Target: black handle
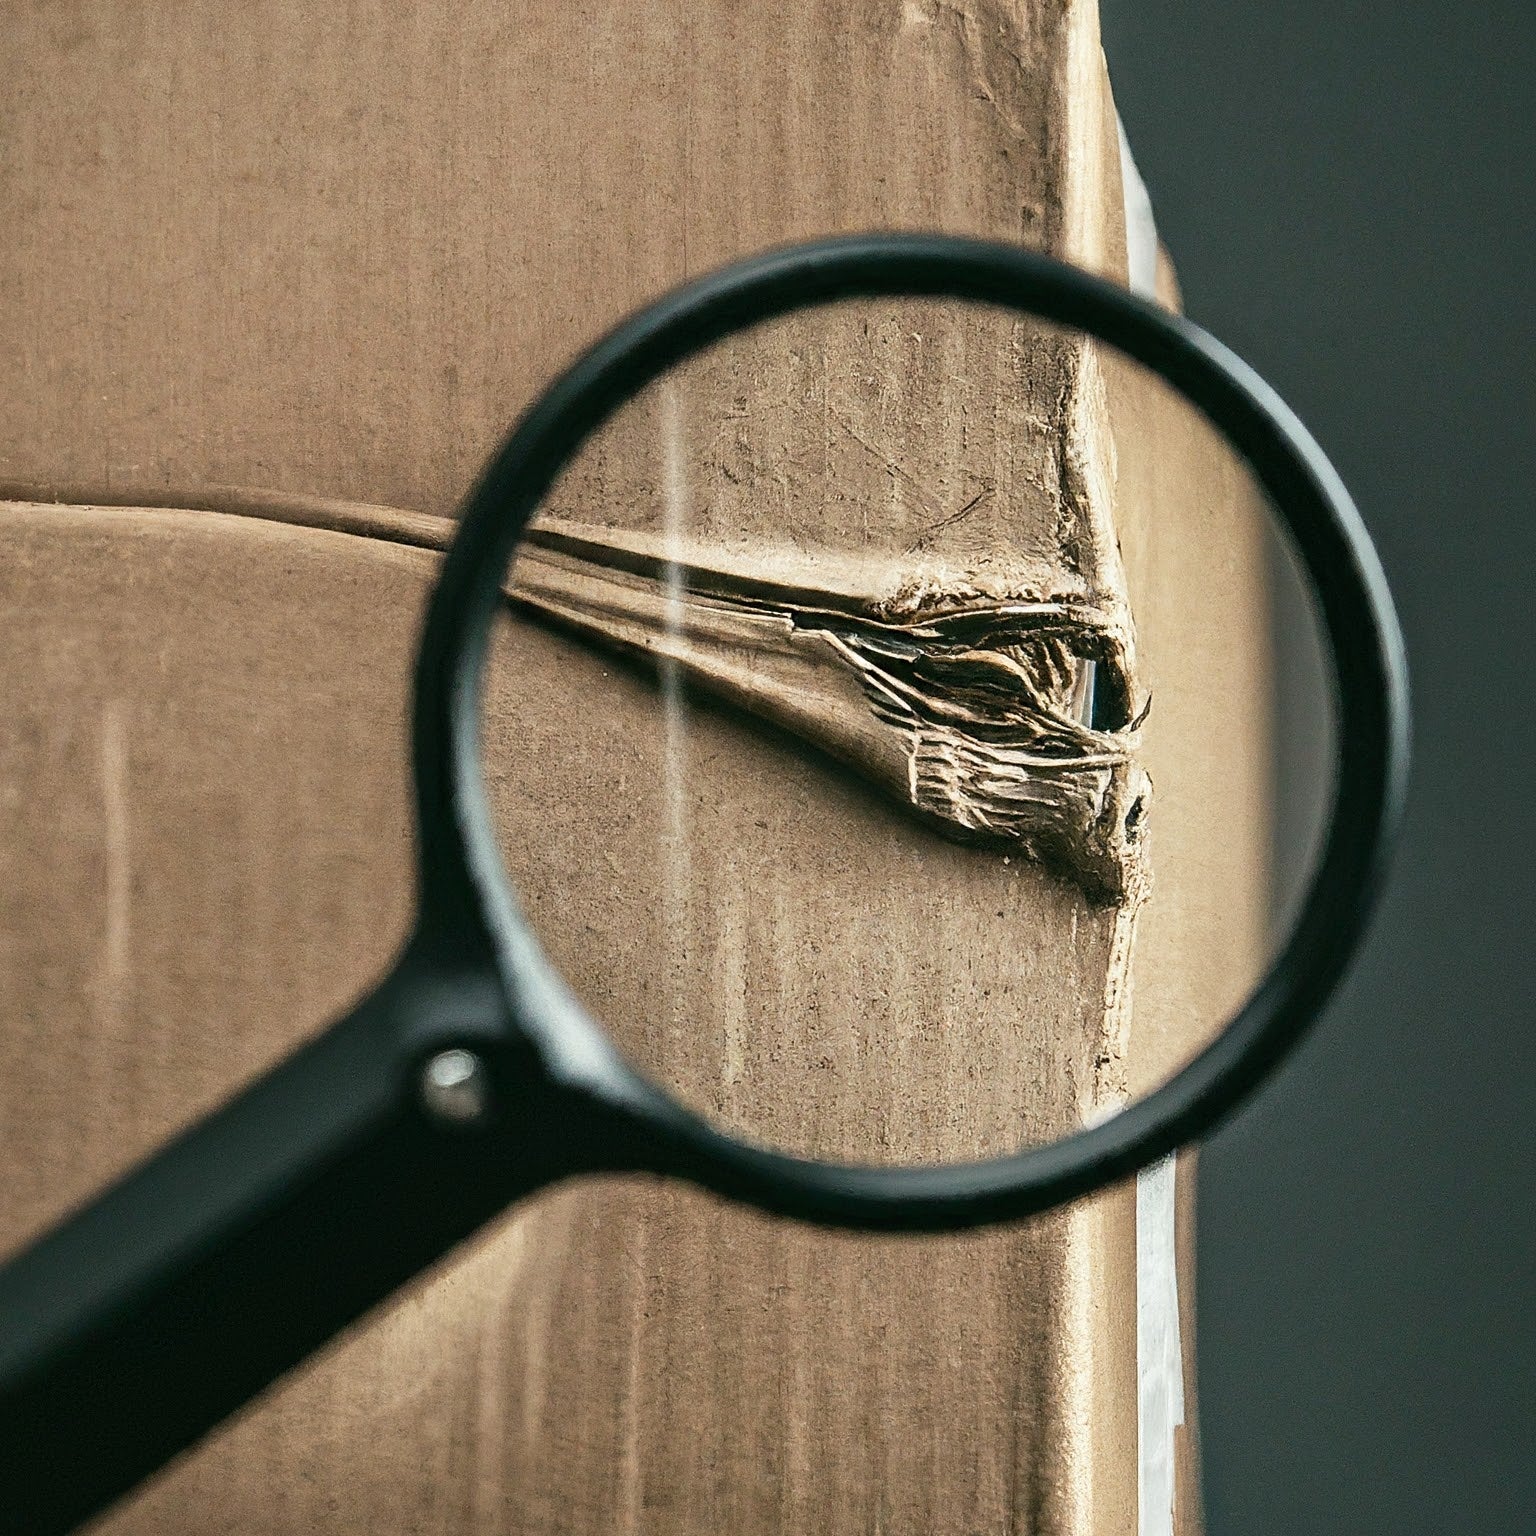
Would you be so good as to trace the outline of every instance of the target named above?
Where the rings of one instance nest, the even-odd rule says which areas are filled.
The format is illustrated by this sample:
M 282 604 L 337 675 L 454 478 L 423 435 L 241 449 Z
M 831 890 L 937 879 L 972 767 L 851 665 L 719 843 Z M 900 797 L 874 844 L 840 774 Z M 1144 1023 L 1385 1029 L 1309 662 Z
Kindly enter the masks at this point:
M 164 1149 L 0 1271 L 0 1529 L 36 1536 L 65 1532 L 121 1495 L 519 1197 L 572 1172 L 572 1149 L 604 1138 L 577 1134 L 571 1122 L 575 1100 L 557 1090 L 494 1012 L 466 1017 L 466 1001 L 495 994 L 483 986 L 437 986 L 411 958 L 342 1022 Z M 449 1068 L 435 1114 L 429 1080 Z M 487 1096 L 487 1113 L 476 1116 L 477 1095 Z

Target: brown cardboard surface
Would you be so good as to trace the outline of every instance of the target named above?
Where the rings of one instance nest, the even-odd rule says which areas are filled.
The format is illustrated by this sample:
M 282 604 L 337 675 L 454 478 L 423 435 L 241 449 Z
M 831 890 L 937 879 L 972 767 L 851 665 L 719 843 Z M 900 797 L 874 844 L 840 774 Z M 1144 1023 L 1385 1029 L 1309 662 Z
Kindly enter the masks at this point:
M 941 1527 L 956 1497 L 983 1528 L 1022 1506 L 1049 1511 L 1071 1440 L 1057 1374 L 1080 1370 L 1056 1277 L 1078 1253 L 1081 1223 L 1053 1217 L 1017 1235 L 918 1244 L 832 1237 L 729 1211 L 683 1191 L 618 1186 L 554 1193 L 518 1215 L 473 1255 L 296 1378 L 113 1517 L 111 1529 L 206 1529 L 214 1511 L 234 1529 L 361 1529 L 433 1515 L 447 1529 L 608 1529 L 645 1496 L 648 1522 L 858 1525 L 900 1490 L 901 1516 Z M 8 912 L 7 1014 L 32 1026 L 11 1049 L 24 1112 L 7 1115 L 6 1164 L 26 1171 L 4 1213 L 13 1243 L 319 1022 L 387 958 L 403 921 L 405 853 L 401 733 L 410 626 L 379 621 L 414 609 L 430 573 L 430 556 L 366 540 L 206 513 L 8 507 L 7 651 L 34 685 L 10 710 L 7 784 L 68 786 L 41 818 L 17 795 L 6 826 L 27 908 Z M 595 728 L 650 707 L 640 687 L 536 630 L 522 630 L 512 677 L 545 660 L 612 701 Z M 568 784 L 518 729 L 494 761 L 526 791 L 525 840 Z M 531 907 L 556 898 L 578 914 L 591 896 L 559 872 L 581 862 L 557 837 L 522 882 Z M 578 980 L 592 986 L 591 937 L 577 921 L 547 934 Z M 646 983 L 645 966 L 630 965 L 609 982 L 609 1018 Z M 618 795 L 583 802 L 646 830 L 623 781 Z M 857 817 L 862 802 L 821 795 L 816 804 Z M 231 625 L 228 586 L 238 575 L 246 593 Z M 651 939 L 621 934 L 633 963 Z M 592 761 L 590 743 L 577 740 L 567 761 Z M 754 807 L 764 796 L 754 772 L 743 776 Z M 492 711 L 510 722 L 523 695 Z
M 579 344 L 679 277 L 784 238 L 880 225 L 933 226 L 1020 240 L 1116 272 L 1124 263 L 1114 126 L 1089 5 L 908 3 L 903 5 L 461 7 L 328 14 L 296 6 L 21 10 L 3 40 L 10 154 L 0 175 L 0 333 L 7 343 L 0 476 L 29 495 L 1 512 L 0 630 L 8 669 L 0 757 L 4 1051 L 0 1246 L 10 1248 L 322 1023 L 385 964 L 406 920 L 408 836 L 402 728 L 414 621 L 433 568 L 430 528 L 386 509 L 446 514 L 516 410 Z M 1126 1189 L 1007 1232 L 915 1243 L 803 1232 L 675 1189 L 616 1182 L 572 1187 L 532 1203 L 170 1470 L 103 1524 L 112 1532 L 937 1531 L 1127 1532 L 1136 1529 L 1135 1230 Z M 846 895 L 948 880 L 998 920 L 965 938 L 1013 978 L 998 1011 L 1028 1007 L 1091 1046 L 1104 1026 L 1116 917 L 1028 863 L 1008 869 L 931 836 L 853 779 L 704 704 L 690 716 L 692 780 L 709 788 L 708 842 L 738 852 L 690 896 L 691 967 L 710 976 L 743 927 L 744 990 L 770 1026 L 827 977 L 799 956 Z M 628 1047 L 675 1080 L 720 1084 L 715 1047 L 664 1029 L 672 934 L 651 873 L 667 826 L 653 684 L 600 649 L 521 619 L 502 634 L 490 711 L 489 766 L 511 864 L 551 951 Z M 1192 988 L 1219 995 L 1258 882 L 1241 839 L 1202 860 L 1224 943 L 1178 901 L 1147 907 L 1191 916 L 1157 944 L 1167 987 L 1136 983 L 1159 1030 L 1176 1030 Z M 1124 571 L 1154 686 L 1173 687 L 1170 657 L 1217 634 L 1237 670 L 1258 653 L 1230 643 L 1232 614 L 1205 614 L 1206 634 L 1137 595 L 1202 580 L 1153 569 L 1167 551 L 1127 512 Z M 1122 451 L 1123 504 L 1168 518 L 1186 504 L 1179 463 Z M 957 940 L 906 921 L 900 953 L 914 975 Z M 367 538 L 325 528 L 330 497 L 380 506 Z M 1228 717 L 1238 672 L 1204 696 L 1223 721 L 1210 750 L 1263 727 Z M 1157 441 L 1156 402 L 1131 400 L 1116 439 Z M 216 514 L 229 485 L 265 488 L 264 518 Z M 793 1132 L 796 1100 L 756 1082 L 748 1099 Z M 818 1129 L 855 1151 L 868 1104 Z M 137 509 L 38 506 L 55 497 L 138 501 Z M 1262 824 L 1262 794 L 1233 780 L 1233 804 Z M 848 1013 L 822 1023 L 846 1043 Z
M 9 150 L 0 177 L 8 240 L 0 280 L 0 325 L 17 385 L 0 460 L 0 479 L 46 485 L 65 481 L 141 490 L 221 483 L 449 513 L 493 443 L 553 368 L 627 311 L 688 275 L 774 242 L 863 227 L 931 227 L 1018 239 L 1106 268 L 1122 261 L 1113 120 L 1108 121 L 1091 5 L 803 0 L 774 7 L 662 3 L 370 6 L 336 13 L 281 0 L 237 9 L 217 4 L 17 5 L 1 40 Z

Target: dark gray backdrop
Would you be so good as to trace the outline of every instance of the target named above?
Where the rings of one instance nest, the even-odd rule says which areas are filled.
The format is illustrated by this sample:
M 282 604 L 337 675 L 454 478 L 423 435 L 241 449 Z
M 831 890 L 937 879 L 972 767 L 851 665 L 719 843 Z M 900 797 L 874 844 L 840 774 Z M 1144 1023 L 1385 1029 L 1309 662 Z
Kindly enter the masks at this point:
M 1207 1508 L 1212 1536 L 1536 1532 L 1536 1025 L 1531 1016 L 1533 809 L 1533 587 L 1532 168 L 1536 163 L 1536 6 L 1415 0 L 1103 0 L 1105 42 L 1120 108 L 1194 317 L 1231 344 L 1279 388 L 1334 458 L 1379 542 L 1407 633 L 1416 694 L 1415 771 L 1406 839 L 1383 910 L 1355 972 L 1313 1037 L 1260 1098 L 1211 1142 L 1202 1170 L 1198 1347 Z

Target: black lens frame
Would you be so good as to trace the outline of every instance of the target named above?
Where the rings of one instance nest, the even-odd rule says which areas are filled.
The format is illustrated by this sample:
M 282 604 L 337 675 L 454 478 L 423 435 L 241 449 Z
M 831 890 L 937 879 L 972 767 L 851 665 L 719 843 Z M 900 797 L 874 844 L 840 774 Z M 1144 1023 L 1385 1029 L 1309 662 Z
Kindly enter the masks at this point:
M 727 267 L 678 290 L 624 322 L 554 381 L 491 462 L 471 496 L 429 609 L 419 657 L 413 739 L 421 841 L 421 942 L 442 953 L 457 933 L 475 933 L 474 950 L 491 945 L 515 1016 L 553 1080 L 599 1102 L 630 1123 L 625 1165 L 688 1177 L 721 1193 L 810 1221 L 869 1228 L 937 1230 L 1027 1215 L 1126 1176 L 1207 1132 L 1274 1068 L 1316 1018 L 1345 969 L 1377 894 L 1404 798 L 1409 740 L 1406 666 L 1401 637 L 1377 554 L 1340 478 L 1302 425 L 1257 374 L 1197 326 L 1106 281 L 1028 250 L 944 235 L 875 233 L 782 248 Z M 547 963 L 511 895 L 484 796 L 479 741 L 480 692 L 488 641 L 516 544 L 548 491 L 587 438 L 642 388 L 690 356 L 736 332 L 816 304 L 879 297 L 950 298 L 1000 307 L 1091 334 L 1161 376 L 1202 412 L 1242 456 L 1280 513 L 1332 647 L 1337 766 L 1333 811 L 1317 868 L 1292 934 L 1254 994 L 1210 1045 L 1150 1096 L 1061 1142 L 982 1163 L 907 1168 L 831 1164 L 784 1154 L 724 1135 L 636 1072 L 614 1050 Z

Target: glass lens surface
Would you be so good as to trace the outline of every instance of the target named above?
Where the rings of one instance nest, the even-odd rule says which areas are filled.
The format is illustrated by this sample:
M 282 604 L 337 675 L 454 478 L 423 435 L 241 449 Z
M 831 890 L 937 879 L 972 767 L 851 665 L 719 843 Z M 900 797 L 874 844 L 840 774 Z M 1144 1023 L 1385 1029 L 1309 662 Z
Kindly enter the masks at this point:
M 948 301 L 885 299 L 822 306 L 740 333 L 689 360 L 632 398 L 570 463 L 517 552 L 484 699 L 486 772 L 511 879 L 540 940 L 591 1012 L 640 1070 L 729 1132 L 802 1154 L 867 1163 L 953 1162 L 1041 1146 L 1119 1110 L 1165 1082 L 1224 1029 L 1285 941 L 1311 871 L 1332 793 L 1333 737 L 1324 643 L 1274 510 L 1231 445 L 1164 381 L 1091 338 L 997 309 Z

